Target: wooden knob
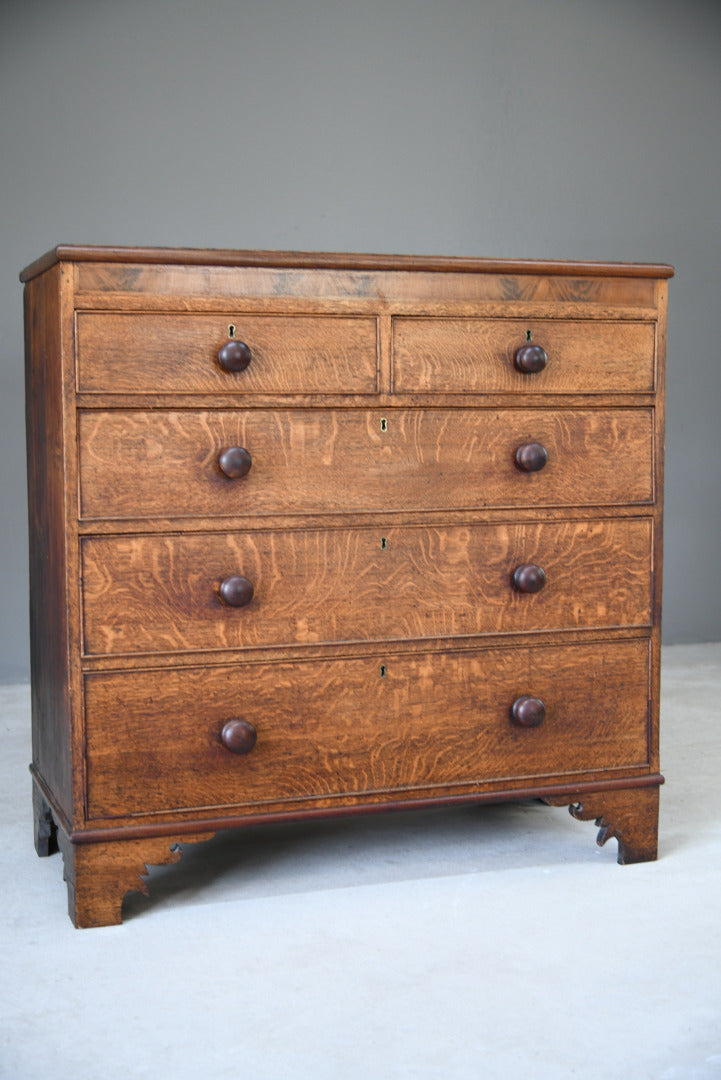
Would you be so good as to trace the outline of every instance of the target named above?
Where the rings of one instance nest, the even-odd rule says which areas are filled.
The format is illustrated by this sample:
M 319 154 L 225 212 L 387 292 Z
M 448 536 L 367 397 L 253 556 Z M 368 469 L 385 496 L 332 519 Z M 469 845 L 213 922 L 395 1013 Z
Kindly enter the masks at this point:
M 225 723 L 221 732 L 221 739 L 226 749 L 236 754 L 248 754 L 256 744 L 257 734 L 255 727 L 249 722 L 239 718 L 234 718 Z
M 254 591 L 252 583 L 246 578 L 242 576 L 231 576 L 221 581 L 219 588 L 219 594 L 222 600 L 231 607 L 243 607 L 249 604 L 252 600 Z
M 252 459 L 250 454 L 245 448 L 236 446 L 225 449 L 218 457 L 218 464 L 220 469 L 227 477 L 235 479 L 243 477 L 249 472 L 252 464 Z
M 514 362 L 517 369 L 523 373 L 537 373 L 544 369 L 548 361 L 548 356 L 545 350 L 539 345 L 534 345 L 528 344 L 518 348 L 514 354 Z
M 540 591 L 546 583 L 546 575 L 542 567 L 534 564 L 522 564 L 515 569 L 512 578 L 513 585 L 517 591 L 524 593 L 536 593 Z
M 528 695 L 522 695 L 515 700 L 511 708 L 511 716 L 513 721 L 519 725 L 525 727 L 532 727 L 539 726 L 545 718 L 546 714 L 546 708 L 544 703 L 541 699 Z
M 538 471 L 544 467 L 548 460 L 548 453 L 546 449 L 542 444 L 535 442 L 521 444 L 517 449 L 514 456 L 516 465 L 523 471 L 530 472 Z
M 239 340 L 231 339 L 225 345 L 221 347 L 217 354 L 218 362 L 223 369 L 229 372 L 241 372 L 247 368 L 251 360 L 251 351 L 247 344 Z

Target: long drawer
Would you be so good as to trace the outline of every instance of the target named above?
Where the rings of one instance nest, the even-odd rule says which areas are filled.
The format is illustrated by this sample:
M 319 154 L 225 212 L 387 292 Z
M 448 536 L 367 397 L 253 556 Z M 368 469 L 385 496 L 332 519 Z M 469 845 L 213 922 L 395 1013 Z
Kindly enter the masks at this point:
M 393 352 L 394 389 L 398 392 L 454 392 L 604 393 L 653 391 L 655 384 L 655 327 L 653 323 L 617 321 L 532 320 L 461 318 L 399 318 L 394 319 Z M 543 369 L 529 374 L 518 370 L 514 361 L 515 352 L 531 342 L 544 350 L 548 361 Z
M 653 418 L 651 409 L 560 410 L 513 409 L 267 410 L 170 411 L 88 410 L 79 413 L 80 507 L 84 519 L 312 514 L 503 507 L 644 504 L 653 500 Z M 251 465 L 243 478 L 230 478 L 220 465 L 230 447 L 247 451 Z M 541 446 L 548 459 L 538 471 L 525 471 L 516 463 L 521 447 Z
M 651 616 L 651 521 L 622 519 L 560 523 L 514 523 L 489 525 L 238 532 L 203 535 L 157 535 L 86 538 L 82 546 L 85 651 L 88 655 L 145 653 L 358 640 L 446 637 L 539 630 L 649 624 Z M 239 576 L 252 585 L 252 597 L 234 608 L 222 599 L 221 585 Z
M 146 314 L 82 313 L 77 314 L 77 385 L 81 392 L 154 393 L 172 392 L 267 393 L 374 393 L 377 388 L 377 321 L 376 317 L 249 315 Z M 219 362 L 219 353 L 231 340 L 243 343 L 248 348 L 249 364 L 241 371 L 225 370 Z
M 362 797 L 378 801 L 481 789 L 484 783 L 511 778 L 514 786 L 589 773 L 643 767 L 648 763 L 648 642 L 641 639 L 592 645 L 398 655 L 92 675 L 86 676 L 88 812 L 91 819 L 228 806 L 260 814 L 269 807 Z M 227 750 L 222 733 L 237 719 L 257 740 L 248 754 Z M 512 717 L 515 702 L 530 697 L 544 705 L 545 715 L 537 726 L 523 726 Z

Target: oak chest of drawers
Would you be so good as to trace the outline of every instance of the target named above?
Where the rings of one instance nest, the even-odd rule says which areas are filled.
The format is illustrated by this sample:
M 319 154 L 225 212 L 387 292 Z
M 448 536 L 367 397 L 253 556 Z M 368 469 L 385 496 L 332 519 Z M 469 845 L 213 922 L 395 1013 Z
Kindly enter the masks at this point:
M 659 784 L 658 714 L 663 398 L 667 267 L 349 255 L 59 247 L 25 270 L 30 519 L 34 806 L 37 851 L 63 853 L 72 917 L 79 927 L 119 922 L 124 893 L 143 888 L 146 866 L 179 858 L 178 844 L 243 824 L 399 808 L 534 798 L 565 805 L 618 839 L 620 862 L 656 856 Z

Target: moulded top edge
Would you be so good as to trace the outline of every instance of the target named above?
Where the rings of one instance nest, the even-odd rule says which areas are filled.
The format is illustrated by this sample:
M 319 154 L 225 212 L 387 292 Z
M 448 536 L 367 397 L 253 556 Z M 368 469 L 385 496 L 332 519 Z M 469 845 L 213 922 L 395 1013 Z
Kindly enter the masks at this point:
M 204 265 L 214 267 L 262 267 L 284 269 L 301 269 L 379 271 L 393 270 L 509 274 L 541 274 L 622 277 L 671 278 L 674 273 L 674 268 L 666 264 L 618 263 L 557 260 L 501 259 L 462 257 L 357 253 L 353 254 L 334 253 L 244 250 L 58 245 L 30 264 L 19 274 L 21 282 L 26 282 L 61 262 L 101 262 L 188 265 Z

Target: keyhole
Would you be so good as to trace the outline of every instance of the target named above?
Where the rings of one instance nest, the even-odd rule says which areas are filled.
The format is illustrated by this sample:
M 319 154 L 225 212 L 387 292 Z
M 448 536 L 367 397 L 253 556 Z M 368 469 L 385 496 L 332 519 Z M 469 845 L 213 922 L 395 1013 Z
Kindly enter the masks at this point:
M 228 329 L 228 336 L 230 339 L 234 338 L 235 334 L 235 324 L 229 324 Z
M 385 664 L 381 664 L 383 665 L 380 665 L 380 677 L 386 677 L 387 673 L 387 668 Z
M 381 540 L 381 549 L 386 550 L 388 547 L 388 540 L 386 537 L 382 537 Z
M 388 422 L 386 418 L 381 418 L 380 423 L 380 430 L 383 432 L 387 432 Z
M 532 330 L 527 328 L 526 333 L 526 342 L 531 342 L 532 340 Z

